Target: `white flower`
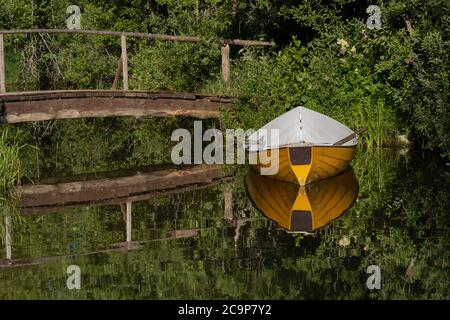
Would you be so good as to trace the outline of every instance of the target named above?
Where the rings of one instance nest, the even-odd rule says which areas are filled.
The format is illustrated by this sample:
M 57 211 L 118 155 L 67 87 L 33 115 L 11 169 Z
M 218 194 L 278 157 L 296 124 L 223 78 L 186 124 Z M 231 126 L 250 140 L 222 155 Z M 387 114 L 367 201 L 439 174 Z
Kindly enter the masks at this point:
M 337 44 L 341 46 L 341 48 L 347 48 L 349 46 L 348 42 L 344 39 L 338 39 L 337 42 Z
M 350 243 L 350 239 L 346 236 L 345 236 L 341 238 L 338 243 L 339 243 L 339 246 L 344 247 L 348 246 Z
M 348 45 L 349 46 L 348 42 L 344 39 L 338 39 L 337 42 L 337 44 L 341 46 L 340 53 L 341 54 L 345 54 L 347 50 Z

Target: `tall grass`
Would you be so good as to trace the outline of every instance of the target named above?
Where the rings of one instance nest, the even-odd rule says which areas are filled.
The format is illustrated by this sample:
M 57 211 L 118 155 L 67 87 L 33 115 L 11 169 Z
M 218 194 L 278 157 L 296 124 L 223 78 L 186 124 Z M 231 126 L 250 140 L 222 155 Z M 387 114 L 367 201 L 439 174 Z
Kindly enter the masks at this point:
M 14 132 L 10 127 L 5 127 L 0 130 L 0 193 L 2 194 L 20 182 L 21 172 L 20 150 L 21 148 L 18 138 L 18 132 Z
M 396 177 L 401 158 L 401 154 L 390 149 L 363 147 L 358 147 L 356 156 L 351 165 L 358 179 L 360 194 L 365 195 L 371 195 L 372 198 L 388 189 L 389 186 Z M 382 199 L 375 199 L 375 203 L 378 204 L 382 202 Z
M 19 131 L 14 130 L 10 127 L 0 127 L 0 239 L 0 243 L 3 244 L 5 237 L 5 230 L 6 217 L 9 217 L 12 226 L 20 218 L 17 212 L 16 198 L 12 188 L 19 183 L 22 173 L 20 157 L 20 150 L 21 148 L 19 136 Z

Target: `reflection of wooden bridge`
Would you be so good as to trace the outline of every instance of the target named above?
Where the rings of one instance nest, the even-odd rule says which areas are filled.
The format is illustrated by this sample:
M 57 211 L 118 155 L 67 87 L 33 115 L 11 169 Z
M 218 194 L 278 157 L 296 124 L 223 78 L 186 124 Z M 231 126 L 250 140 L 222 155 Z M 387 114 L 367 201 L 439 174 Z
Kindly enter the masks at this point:
M 33 184 L 27 184 L 16 187 L 23 214 L 39 214 L 60 212 L 70 208 L 98 205 L 106 205 L 121 204 L 139 201 L 143 201 L 169 194 L 178 193 L 194 190 L 224 182 L 228 182 L 233 179 L 233 172 L 226 173 L 217 165 L 197 165 L 177 168 L 173 166 L 155 170 L 154 167 L 82 175 L 71 177 L 41 179 Z
M 196 94 L 174 93 L 159 93 L 129 90 L 128 79 L 127 37 L 132 37 L 153 40 L 199 43 L 203 41 L 200 37 L 166 35 L 145 33 L 83 30 L 49 29 L 29 29 L 25 30 L 8 30 L 0 31 L 0 122 L 11 123 L 58 119 L 97 117 L 124 116 L 142 117 L 149 116 L 184 116 L 202 118 L 218 118 L 220 107 L 231 108 L 231 101 L 227 98 Z M 112 90 L 85 90 L 21 92 L 6 93 L 5 70 L 4 35 L 18 34 L 46 33 L 59 34 L 63 33 L 93 35 L 112 36 L 120 37 L 121 55 L 116 72 Z M 230 45 L 245 46 L 274 46 L 273 42 L 268 42 L 248 40 L 222 40 L 217 43 L 221 47 L 222 64 L 221 62 L 222 78 L 225 83 L 230 83 Z M 117 84 L 122 73 L 123 91 L 116 90 Z
M 200 229 L 192 229 L 190 230 L 174 230 L 164 238 L 139 241 L 134 241 L 111 244 L 108 248 L 100 250 L 76 254 L 66 254 L 34 258 L 12 259 L 0 260 L 0 268 L 15 267 L 19 267 L 35 265 L 56 261 L 66 258 L 84 256 L 90 256 L 102 253 L 124 252 L 142 249 L 144 245 L 156 242 L 175 240 L 197 236 Z
M 143 245 L 153 242 L 172 240 L 197 236 L 200 229 L 172 230 L 165 238 L 133 241 L 132 236 L 132 203 L 172 194 L 196 190 L 232 181 L 235 173 L 222 171 L 221 167 L 216 165 L 196 165 L 183 167 L 154 167 L 80 175 L 71 177 L 53 178 L 44 178 L 33 184 L 18 186 L 17 193 L 19 197 L 22 214 L 41 214 L 60 213 L 72 208 L 99 205 L 119 205 L 124 218 L 126 234 L 126 241 L 109 245 L 107 249 L 84 253 L 78 255 L 84 256 L 107 252 L 116 252 L 140 249 Z M 5 234 L 6 260 L 0 260 L 0 267 L 7 267 L 22 266 L 38 264 L 73 256 L 74 254 L 25 259 L 12 259 L 11 218 L 5 217 Z M 232 189 L 227 186 L 224 192 L 224 220 L 229 221 L 228 226 L 235 228 L 235 232 L 239 236 L 240 229 L 249 219 L 233 220 L 232 195 Z

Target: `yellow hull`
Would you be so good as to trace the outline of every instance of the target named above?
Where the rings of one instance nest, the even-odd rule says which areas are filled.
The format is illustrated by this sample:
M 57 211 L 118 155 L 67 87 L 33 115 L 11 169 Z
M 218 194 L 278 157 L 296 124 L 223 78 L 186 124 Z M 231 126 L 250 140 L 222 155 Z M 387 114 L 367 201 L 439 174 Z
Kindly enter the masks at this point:
M 358 185 L 355 177 L 352 171 L 348 170 L 334 177 L 313 183 L 306 186 L 299 186 L 295 184 L 276 180 L 265 177 L 258 174 L 250 169 L 245 178 L 245 185 L 247 192 L 255 207 L 271 220 L 276 222 L 280 227 L 292 232 L 313 232 L 325 226 L 342 215 L 346 210 L 350 208 L 357 199 L 358 191 Z
M 313 182 L 331 177 L 345 170 L 354 156 L 356 147 L 340 146 L 307 146 L 305 147 L 286 147 L 267 151 L 267 155 L 264 155 L 265 152 L 253 153 L 253 157 L 257 159 L 252 166 L 258 173 L 278 180 L 298 183 L 300 185 L 305 185 Z M 268 171 L 269 166 L 273 169 Z

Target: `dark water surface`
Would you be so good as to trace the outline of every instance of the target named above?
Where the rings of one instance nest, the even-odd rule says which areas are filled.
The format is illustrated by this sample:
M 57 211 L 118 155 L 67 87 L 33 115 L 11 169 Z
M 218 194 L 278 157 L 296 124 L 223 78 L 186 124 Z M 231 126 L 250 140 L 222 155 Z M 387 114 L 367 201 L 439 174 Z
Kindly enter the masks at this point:
M 450 167 L 439 160 L 401 154 L 395 150 L 360 151 L 352 165 L 358 188 L 355 194 L 357 200 L 347 212 L 313 234 L 289 233 L 255 209 L 244 188 L 244 178 L 249 168 L 238 168 L 233 178 L 192 183 L 181 177 L 180 182 L 189 186 L 165 185 L 170 192 L 151 193 L 151 197 L 136 198 L 132 205 L 132 242 L 126 243 L 126 206 L 118 201 L 108 201 L 110 188 L 120 188 L 117 184 L 109 185 L 118 175 L 104 177 L 100 174 L 72 180 L 105 179 L 104 191 L 68 204 L 68 208 L 55 204 L 33 211 L 30 207 L 34 201 L 42 201 L 46 191 L 29 199 L 28 209 L 4 206 L 3 211 L 14 214 L 9 220 L 11 256 L 6 259 L 5 220 L 2 224 L 2 246 L 0 250 L 0 299 L 184 299 L 248 298 L 269 299 L 384 299 L 424 298 L 431 299 L 449 299 L 449 275 Z M 67 269 L 71 265 L 78 265 L 81 271 L 81 290 L 70 290 L 66 287 Z M 381 272 L 381 289 L 368 290 L 366 281 L 369 276 L 366 272 L 368 265 L 378 265 Z M 77 189 L 77 183 L 67 190 L 56 190 L 60 197 Z M 138 170 L 133 173 L 132 183 L 143 173 Z M 120 193 L 127 189 L 126 183 Z

